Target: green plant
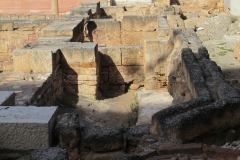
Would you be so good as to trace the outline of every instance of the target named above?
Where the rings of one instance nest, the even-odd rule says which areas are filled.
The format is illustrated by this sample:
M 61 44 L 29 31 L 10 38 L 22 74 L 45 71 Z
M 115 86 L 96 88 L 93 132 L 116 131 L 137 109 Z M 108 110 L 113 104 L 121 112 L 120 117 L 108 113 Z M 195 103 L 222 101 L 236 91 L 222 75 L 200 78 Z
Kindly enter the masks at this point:
M 221 42 L 223 43 L 219 43 L 218 45 L 225 45 L 227 43 L 225 42 Z
M 236 64 L 233 63 L 228 64 L 234 66 Z
M 139 106 L 138 100 L 136 94 L 134 97 L 134 101 L 130 104 L 130 108 L 132 112 L 138 112 Z
M 216 54 L 212 54 L 212 57 L 216 57 Z
M 219 56 L 223 56 L 228 52 L 226 51 L 222 51 L 218 53 Z
M 227 51 L 232 52 L 234 52 L 234 49 L 227 49 Z

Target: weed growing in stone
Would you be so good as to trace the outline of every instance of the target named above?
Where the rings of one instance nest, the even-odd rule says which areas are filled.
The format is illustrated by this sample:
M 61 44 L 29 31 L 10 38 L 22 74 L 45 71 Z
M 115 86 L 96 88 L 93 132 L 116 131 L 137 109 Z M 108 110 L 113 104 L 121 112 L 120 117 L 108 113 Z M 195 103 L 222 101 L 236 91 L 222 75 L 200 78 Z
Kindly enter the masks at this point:
M 213 54 L 212 57 L 216 57 L 216 54 Z
M 222 56 L 226 55 L 227 51 L 222 51 L 217 54 L 220 56 Z
M 225 42 L 221 42 L 223 43 L 219 43 L 218 45 L 225 45 L 227 43 Z
M 234 66 L 236 64 L 233 63 L 228 64 Z
M 227 51 L 232 52 L 234 52 L 234 49 L 227 49 Z
M 136 94 L 134 97 L 134 103 L 133 101 L 130 105 L 130 108 L 132 112 L 138 112 L 139 106 L 138 100 Z

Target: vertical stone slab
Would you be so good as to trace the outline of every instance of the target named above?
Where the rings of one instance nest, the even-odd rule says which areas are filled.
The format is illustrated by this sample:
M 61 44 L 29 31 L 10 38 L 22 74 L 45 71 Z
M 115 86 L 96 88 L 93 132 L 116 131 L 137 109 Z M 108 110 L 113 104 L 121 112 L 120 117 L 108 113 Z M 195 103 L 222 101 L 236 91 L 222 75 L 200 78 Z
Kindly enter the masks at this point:
M 238 0 L 231 0 L 230 3 L 230 13 L 237 16 L 240 16 L 240 9 L 239 11 L 240 1 Z

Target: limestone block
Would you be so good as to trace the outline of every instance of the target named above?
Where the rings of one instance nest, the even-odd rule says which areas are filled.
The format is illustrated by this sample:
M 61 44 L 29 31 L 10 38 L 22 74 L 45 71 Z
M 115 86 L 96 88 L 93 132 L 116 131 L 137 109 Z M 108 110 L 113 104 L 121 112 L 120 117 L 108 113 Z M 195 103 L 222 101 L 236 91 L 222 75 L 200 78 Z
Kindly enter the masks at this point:
M 30 73 L 30 72 L 34 73 L 40 72 L 51 73 L 54 69 L 58 63 L 59 60 L 57 58 L 60 57 L 54 54 L 59 54 L 58 49 L 62 45 L 56 44 L 54 45 L 47 45 L 31 46 L 31 45 L 21 49 L 14 50 L 13 54 L 12 52 L 13 66 L 13 70 L 16 72 L 25 72 Z M 56 59 L 52 59 L 55 57 Z
M 2 52 L 6 52 L 4 53 L 8 52 L 8 44 L 6 43 L 0 43 L 0 54 Z
M 235 45 L 234 51 L 234 55 L 239 63 L 240 61 L 240 42 L 236 42 Z
M 122 55 L 122 65 L 144 65 L 143 60 L 144 57 L 143 52 L 143 48 L 139 46 L 133 46 L 129 47 L 125 46 L 127 47 L 121 47 Z
M 144 45 L 145 61 L 145 74 L 148 75 L 152 76 L 155 74 L 162 74 L 166 73 L 166 65 L 165 63 L 167 58 L 172 51 L 173 47 L 173 45 L 171 41 L 165 40 L 161 41 L 157 40 L 146 40 Z
M 1 147 L 6 149 L 17 150 L 23 150 L 40 149 L 46 147 L 53 146 L 54 129 L 55 130 L 54 126 L 55 120 L 55 112 L 58 107 L 37 107 L 33 106 L 21 107 L 20 106 L 16 107 L 10 107 L 2 106 L 0 114 L 0 125 L 1 129 L 0 132 L 1 136 L 0 139 Z
M 67 149 L 69 157 L 73 160 L 77 160 L 79 157 L 79 152 L 78 148 L 80 141 L 80 132 L 79 117 L 77 114 L 73 113 L 67 113 L 63 114 L 60 120 L 57 124 L 56 126 L 56 130 L 58 135 L 59 140 L 59 144 L 61 148 Z
M 170 1 L 168 0 L 154 0 L 154 5 L 157 7 L 162 7 L 164 5 L 170 5 Z
M 157 29 L 158 24 L 157 23 L 157 16 L 136 16 L 128 15 L 123 17 L 122 26 L 122 30 L 125 31 L 135 31 L 140 32 L 138 31 L 151 32 L 156 31 Z
M 123 84 L 128 83 L 133 81 L 135 83 L 141 83 L 144 79 L 144 70 L 143 66 L 110 66 L 109 69 L 109 79 L 111 84 Z
M 0 106 L 14 106 L 15 104 L 15 92 L 11 91 L 0 91 Z
M 121 48 L 119 47 L 99 47 L 99 51 L 101 54 L 101 65 L 103 66 L 116 65 L 120 65 L 122 64 L 121 55 Z
M 99 57 L 97 49 L 97 43 L 84 43 L 70 42 L 72 43 L 67 43 L 69 44 L 60 48 L 60 49 L 62 53 L 62 57 L 61 62 L 64 62 L 70 64 L 76 63 L 80 63 L 81 67 L 83 67 L 88 68 L 86 67 L 92 68 L 96 67 L 96 65 L 95 63 L 99 61 Z
M 93 126 L 89 126 L 84 129 L 83 134 L 82 143 L 82 147 L 92 148 L 91 149 L 91 150 L 99 152 L 104 152 L 111 151 L 115 150 L 120 149 L 123 147 L 123 135 L 119 128 L 115 127 L 105 127 Z
M 152 32 L 137 32 L 123 31 L 122 34 L 122 43 L 124 46 L 128 46 L 141 45 L 143 44 L 143 40 L 146 39 L 157 39 L 157 35 L 156 31 Z
M 12 31 L 13 29 L 13 21 L 1 21 L 0 24 L 0 31 Z
M 80 85 L 78 85 L 78 89 L 77 92 L 78 94 L 86 96 L 91 95 L 96 95 L 97 93 L 97 87 L 95 86 L 91 86 L 84 84 Z
M 121 25 L 119 21 L 110 21 L 106 22 L 106 30 L 107 42 L 107 46 L 121 46 Z
M 77 78 L 77 80 L 82 81 L 97 81 L 98 77 L 97 75 L 78 75 Z

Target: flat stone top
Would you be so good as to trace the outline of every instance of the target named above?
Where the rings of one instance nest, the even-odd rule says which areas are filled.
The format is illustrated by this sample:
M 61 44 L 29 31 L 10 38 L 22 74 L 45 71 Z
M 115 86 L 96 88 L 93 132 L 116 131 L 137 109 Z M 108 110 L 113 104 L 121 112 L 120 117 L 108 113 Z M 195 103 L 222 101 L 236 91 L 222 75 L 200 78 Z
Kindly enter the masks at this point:
M 25 107 L 21 106 L 9 106 L 11 107 L 5 106 L 0 106 L 0 123 L 48 123 L 54 114 L 57 108 L 57 106 L 44 107 L 28 106 Z
M 15 93 L 12 91 L 0 91 L 0 105 L 4 102 L 13 94 Z M 0 112 L 0 114 L 1 114 L 1 113 Z

